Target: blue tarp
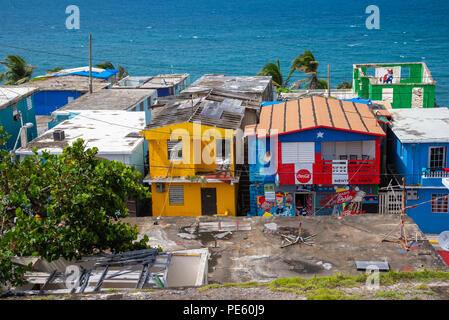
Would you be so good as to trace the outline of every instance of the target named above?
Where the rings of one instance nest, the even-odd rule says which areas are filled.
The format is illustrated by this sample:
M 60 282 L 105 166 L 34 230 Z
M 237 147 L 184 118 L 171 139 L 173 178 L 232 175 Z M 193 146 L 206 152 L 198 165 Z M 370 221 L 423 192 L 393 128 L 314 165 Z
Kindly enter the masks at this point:
M 113 75 L 117 74 L 118 72 L 118 70 L 112 69 L 106 69 L 105 71 L 101 72 L 96 72 L 92 71 L 92 76 L 93 78 L 108 79 Z M 75 72 L 62 74 L 53 75 L 56 76 L 77 75 L 82 76 L 89 76 L 89 71 L 77 71 L 79 72 Z
M 261 106 L 266 106 L 276 104 L 283 103 L 286 101 L 262 101 L 261 104 Z
M 352 99 L 341 99 L 344 101 L 348 101 L 357 103 L 368 104 L 372 104 L 372 101 L 370 99 L 354 98 Z

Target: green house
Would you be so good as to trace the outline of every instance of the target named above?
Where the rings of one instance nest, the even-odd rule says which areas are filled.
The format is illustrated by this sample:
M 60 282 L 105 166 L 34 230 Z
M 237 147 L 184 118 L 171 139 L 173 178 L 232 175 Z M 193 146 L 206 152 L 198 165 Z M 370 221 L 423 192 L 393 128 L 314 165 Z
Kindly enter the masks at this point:
M 357 64 L 353 65 L 353 91 L 361 98 L 366 99 L 390 101 L 393 108 L 431 108 L 435 107 L 435 82 L 432 77 L 430 71 L 424 62 L 412 62 L 410 63 L 390 63 L 368 64 Z

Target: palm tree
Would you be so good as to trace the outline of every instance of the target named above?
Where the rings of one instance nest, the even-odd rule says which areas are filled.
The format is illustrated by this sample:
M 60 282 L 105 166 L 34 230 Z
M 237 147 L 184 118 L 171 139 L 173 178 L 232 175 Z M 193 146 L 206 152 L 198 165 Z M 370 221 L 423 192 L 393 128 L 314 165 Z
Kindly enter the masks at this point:
M 4 65 L 6 69 L 6 73 L 0 74 L 0 82 L 6 79 L 5 84 L 8 85 L 20 84 L 28 81 L 31 77 L 34 70 L 37 66 L 32 66 L 27 64 L 25 60 L 21 57 L 17 55 L 9 55 L 5 57 L 5 61 L 0 61 L 0 64 Z
M 279 88 L 284 88 L 283 77 L 282 73 L 280 69 L 280 62 L 278 58 L 277 60 L 277 64 L 276 64 L 272 62 L 268 62 L 258 73 L 258 75 L 266 76 L 270 76 L 272 77 L 272 81 L 275 86 Z
M 309 82 L 308 89 L 327 89 L 328 85 L 326 79 L 318 79 L 317 75 L 317 71 L 319 63 L 316 61 L 311 51 L 305 50 L 303 54 L 299 55 L 293 60 L 290 68 L 290 72 L 284 83 L 283 79 L 283 75 L 280 69 L 280 63 L 278 58 L 277 63 L 269 62 L 259 71 L 258 75 L 263 75 L 272 76 L 273 84 L 280 90 L 288 88 L 289 82 L 291 77 L 295 71 L 303 72 L 310 76 L 308 78 L 297 81 L 287 90 L 300 89 L 303 82 Z
M 293 61 L 290 69 L 290 73 L 286 81 L 287 85 L 292 74 L 296 71 L 303 72 L 311 77 L 301 80 L 300 82 L 305 82 L 309 81 L 308 89 L 319 89 L 323 86 L 322 82 L 318 80 L 317 74 L 317 70 L 319 65 L 318 61 L 316 61 L 311 51 L 306 49 L 303 54 L 297 56 Z
M 118 70 L 117 79 L 120 80 L 124 78 L 130 74 L 128 72 L 123 66 L 119 65 L 118 66 Z

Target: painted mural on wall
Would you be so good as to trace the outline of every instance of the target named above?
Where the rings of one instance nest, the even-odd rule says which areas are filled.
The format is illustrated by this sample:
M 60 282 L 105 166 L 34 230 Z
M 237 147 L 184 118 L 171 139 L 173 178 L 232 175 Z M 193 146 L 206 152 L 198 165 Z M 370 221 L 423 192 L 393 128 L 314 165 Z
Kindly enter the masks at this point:
M 287 193 L 277 192 L 275 195 L 275 201 L 269 201 L 266 196 L 257 196 L 257 216 L 294 216 L 295 212 L 293 204 L 293 193 Z
M 363 199 L 366 194 L 363 190 L 358 190 L 342 188 L 338 188 L 335 193 L 325 195 L 321 195 L 318 200 L 320 208 L 324 209 L 322 215 L 342 216 L 363 214 L 365 212 L 361 211 Z

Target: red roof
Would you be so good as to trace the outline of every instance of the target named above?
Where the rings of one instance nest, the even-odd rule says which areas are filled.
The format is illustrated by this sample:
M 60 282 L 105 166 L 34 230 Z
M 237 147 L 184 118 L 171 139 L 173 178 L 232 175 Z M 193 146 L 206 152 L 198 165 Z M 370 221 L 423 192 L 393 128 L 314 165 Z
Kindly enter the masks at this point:
M 357 103 L 322 97 L 314 96 L 311 97 L 294 100 L 266 106 L 262 108 L 258 125 L 249 125 L 245 127 L 245 135 L 256 135 L 261 129 L 266 134 L 270 135 L 275 134 L 283 134 L 322 127 L 374 135 L 385 136 L 384 132 L 378 123 L 376 116 L 375 116 L 366 104 Z
M 449 267 L 449 251 L 441 250 L 437 250 L 437 251 Z

